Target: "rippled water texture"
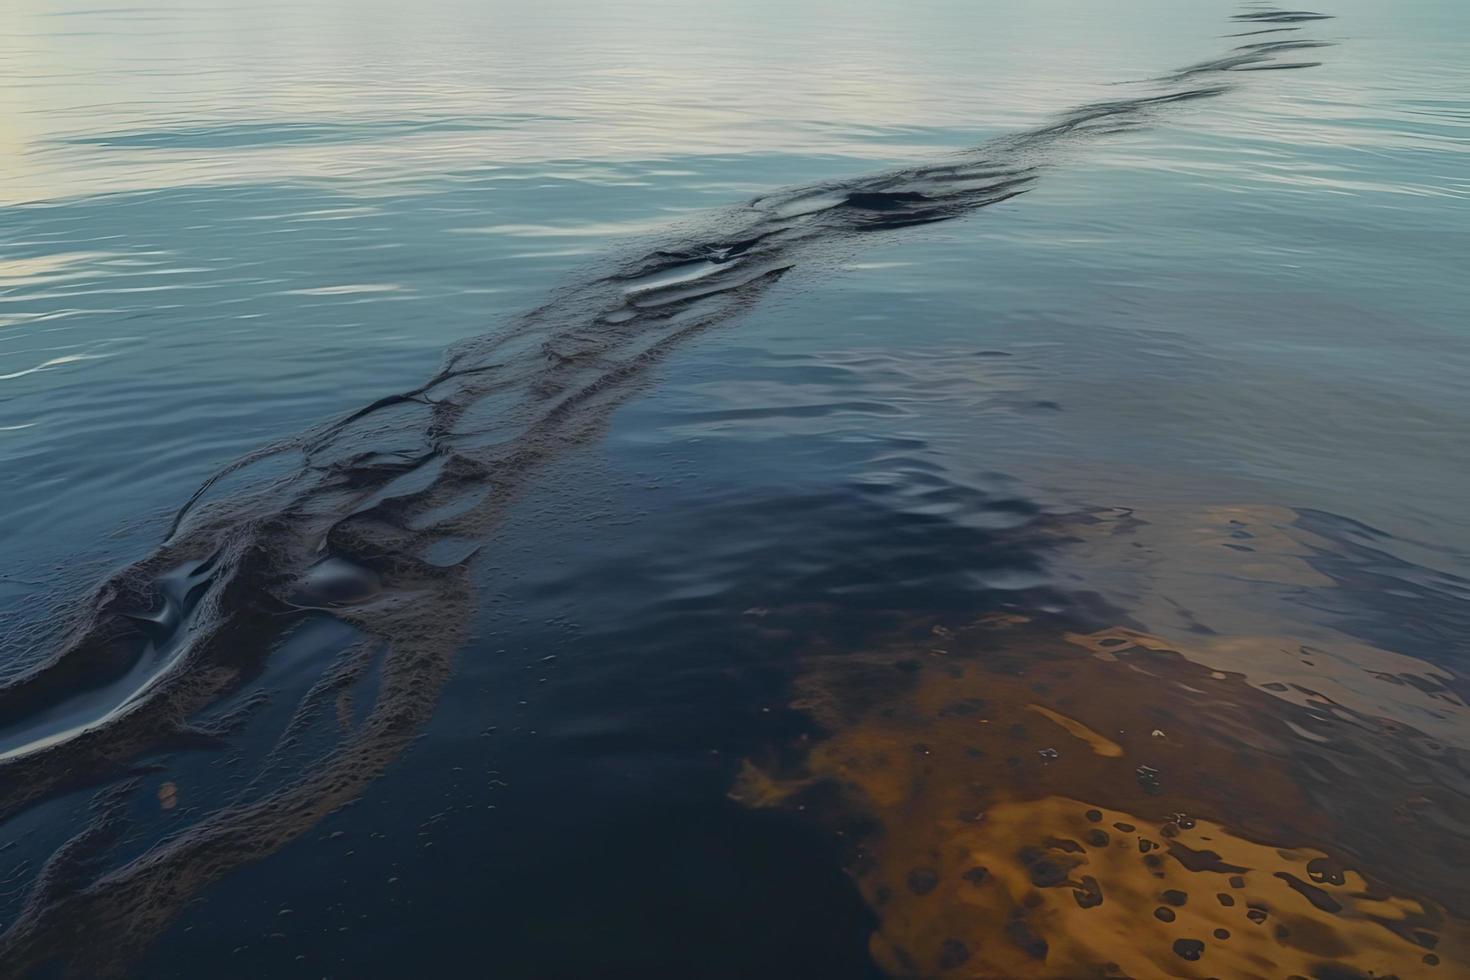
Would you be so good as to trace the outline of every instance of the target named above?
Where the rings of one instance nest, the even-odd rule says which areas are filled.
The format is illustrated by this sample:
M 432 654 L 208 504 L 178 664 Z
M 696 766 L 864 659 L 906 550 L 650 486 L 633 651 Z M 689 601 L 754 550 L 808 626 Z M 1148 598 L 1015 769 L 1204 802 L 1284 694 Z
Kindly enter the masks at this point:
M 0 501 L 0 975 L 396 977 L 418 971 L 534 976 L 1282 977 L 1453 976 L 1470 971 L 1470 518 L 1466 514 L 1470 286 L 1470 12 L 1443 0 L 1288 9 L 1252 2 L 739 4 L 504 2 L 92 5 L 21 0 L 0 13 Z

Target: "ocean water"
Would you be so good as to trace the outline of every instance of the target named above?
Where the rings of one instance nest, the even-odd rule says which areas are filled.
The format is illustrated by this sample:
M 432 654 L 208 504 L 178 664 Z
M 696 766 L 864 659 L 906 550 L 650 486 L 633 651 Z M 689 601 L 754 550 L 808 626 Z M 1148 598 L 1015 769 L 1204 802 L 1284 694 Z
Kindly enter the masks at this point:
M 1448 0 L 1324 0 L 1310 11 L 1213 0 L 679 4 L 590 0 L 123 4 L 11 0 L 0 22 L 0 975 L 93 977 L 502 975 L 507 977 L 1452 976 L 1470 969 L 1470 520 L 1463 502 L 1470 471 L 1470 9 Z

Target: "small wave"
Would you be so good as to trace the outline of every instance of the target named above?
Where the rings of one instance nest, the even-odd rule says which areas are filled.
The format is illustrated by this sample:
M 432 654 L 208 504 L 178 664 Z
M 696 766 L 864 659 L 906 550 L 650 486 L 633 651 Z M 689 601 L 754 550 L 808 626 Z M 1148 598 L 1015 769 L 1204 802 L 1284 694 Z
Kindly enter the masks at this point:
M 427 134 L 481 132 L 517 128 L 543 121 L 565 121 L 565 117 L 513 114 L 500 116 L 386 120 L 370 120 L 358 122 L 252 122 L 212 123 L 153 130 L 140 130 L 76 135 L 55 140 L 56 144 L 120 149 L 195 150 L 202 149 L 232 149 L 300 145 L 316 145 L 376 141 L 389 138 Z
M 1332 15 L 1317 12 L 1305 11 L 1287 11 L 1274 10 L 1233 15 L 1234 20 L 1267 23 L 1297 23 L 1321 20 L 1331 19 Z

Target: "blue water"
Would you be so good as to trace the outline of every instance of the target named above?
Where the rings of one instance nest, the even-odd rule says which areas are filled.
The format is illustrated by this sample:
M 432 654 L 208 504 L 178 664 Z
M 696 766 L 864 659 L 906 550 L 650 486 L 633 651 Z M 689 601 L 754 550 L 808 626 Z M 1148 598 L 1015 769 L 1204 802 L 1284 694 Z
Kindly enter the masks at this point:
M 1332 650 L 1331 701 L 1470 753 L 1465 703 L 1470 612 L 1470 327 L 1470 8 L 1445 0 L 1331 0 L 1319 21 L 1241 19 L 1267 9 L 1214 1 L 732 4 L 501 2 L 120 5 L 19 0 L 0 14 L 0 459 L 0 763 L 70 774 L 7 802 L 0 922 L 18 973 L 60 950 L 77 975 L 390 976 L 427 965 L 528 976 L 853 975 L 872 966 L 866 936 L 883 920 L 809 821 L 750 814 L 725 798 L 741 757 L 806 736 L 789 684 L 812 644 L 861 646 L 896 620 L 1012 608 L 1140 629 L 1260 691 L 1281 672 L 1242 647 L 1275 636 Z M 493 455 L 530 396 L 455 390 L 479 415 L 454 433 L 486 467 L 469 482 L 514 490 L 435 547 L 434 569 L 474 555 L 451 602 L 433 573 L 353 561 L 251 586 L 296 610 L 277 634 L 268 601 L 230 620 L 231 593 L 189 591 L 203 545 L 156 551 L 195 488 L 240 456 L 433 378 L 452 344 L 514 333 L 511 347 L 470 351 L 487 366 L 574 355 L 605 275 L 671 244 L 733 239 L 752 219 L 729 209 L 807 184 L 842 197 L 869 173 L 907 173 L 976 154 L 1026 171 L 1024 193 L 935 220 L 815 239 L 771 257 L 772 281 L 648 363 L 589 339 L 589 358 L 637 361 L 637 376 L 533 446 L 535 464 Z M 138 871 L 172 839 L 330 766 L 321 730 L 283 740 L 334 662 L 366 636 L 446 650 L 406 742 L 360 770 L 362 785 L 285 830 L 230 829 L 239 850 L 169 851 L 166 875 Z M 337 504 L 287 453 L 213 494 L 223 541 L 269 542 L 270 521 Z M 155 598 L 124 611 L 169 627 L 136 655 L 106 654 L 45 674 L 113 576 L 132 566 L 159 572 Z M 31 891 L 44 861 L 83 828 L 95 793 L 117 794 L 119 836 L 52 893 Z M 1016 143 L 1084 106 L 1203 86 L 1221 90 L 1124 114 L 1116 132 Z M 184 709 L 157 708 L 212 622 L 224 624 L 211 671 L 239 671 Z M 412 453 L 420 423 L 393 415 L 330 452 Z M 1327 41 L 1180 82 L 1170 74 L 1255 42 Z M 1435 846 L 1470 855 L 1470 798 L 1449 780 Z M 1146 529 L 1125 543 L 1074 530 L 1077 514 L 1130 515 Z M 1470 912 L 1463 884 L 1420 882 L 1452 921 Z M 1439 700 L 1364 680 L 1383 673 L 1433 679 Z M 446 611 L 377 619 L 381 594 L 425 610 L 430 592 Z M 699 257 L 654 274 L 697 283 L 722 264 Z M 30 763 L 87 738 L 130 747 Z M 359 724 L 380 685 L 370 666 L 354 687 Z M 857 206 L 865 220 L 914 203 Z M 432 516 L 475 503 L 436 496 Z

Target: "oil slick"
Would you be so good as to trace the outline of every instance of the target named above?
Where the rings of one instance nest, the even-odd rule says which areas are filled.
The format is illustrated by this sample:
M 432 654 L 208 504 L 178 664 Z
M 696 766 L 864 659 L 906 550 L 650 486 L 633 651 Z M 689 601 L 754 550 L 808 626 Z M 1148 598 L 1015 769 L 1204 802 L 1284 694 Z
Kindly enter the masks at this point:
M 416 388 L 379 398 L 347 416 L 250 453 L 211 478 L 181 507 L 165 541 L 150 555 L 106 579 L 89 597 L 60 601 L 66 611 L 54 633 L 19 638 L 24 647 L 46 651 L 31 668 L 0 683 L 0 711 L 10 723 L 0 764 L 0 821 L 65 794 L 102 787 L 83 826 L 33 877 L 21 914 L 0 935 L 0 960 L 18 974 L 60 959 L 69 976 L 122 975 L 198 893 L 243 864 L 271 855 L 359 796 L 408 745 L 430 716 L 476 607 L 470 571 L 474 556 L 548 464 L 599 435 L 613 410 L 645 387 L 656 364 L 683 343 L 742 314 L 794 269 L 828 269 L 873 235 L 962 217 L 1031 191 L 1048 167 L 1082 145 L 1232 90 L 1244 69 L 1305 66 L 1278 62 L 1279 55 L 1307 44 L 1250 45 L 1146 83 L 1138 95 L 1078 107 L 1047 125 L 926 164 L 767 195 L 608 262 L 598 274 L 567 286 L 501 330 L 456 344 L 437 373 Z M 335 632 L 273 751 L 236 798 L 157 804 L 181 822 L 141 856 L 117 849 L 141 765 L 180 747 L 218 746 L 260 706 L 250 687 L 279 663 L 282 651 L 325 624 Z M 1059 781 L 1083 760 L 1111 773 L 1135 762 L 1136 747 L 1105 720 L 1017 685 L 1005 726 L 1046 725 L 1051 737 L 1082 734 L 1093 751 L 1060 753 L 1045 778 Z M 1158 820 L 1157 800 L 1135 800 L 1137 782 L 1128 768 L 1122 793 L 1077 794 L 1095 804 Z M 1248 23 L 1297 24 L 1323 15 L 1246 14 Z M 1187 726 L 1171 716 L 1143 726 L 1164 728 L 1187 745 Z M 948 667 L 962 686 L 969 668 L 961 657 Z M 303 748 L 308 731 L 322 736 L 313 754 Z M 883 958 L 901 965 L 897 938 Z M 823 762 L 814 755 L 810 779 L 823 778 Z M 1177 775 L 1160 765 L 1166 794 Z M 1190 677 L 1196 690 L 1209 690 L 1209 677 Z M 927 666 L 910 690 L 926 691 Z M 988 679 L 973 696 L 992 700 Z
M 1464 683 L 1452 670 L 1342 636 L 1304 643 L 1287 639 L 1294 624 L 1277 620 L 1271 637 L 1182 630 L 1179 643 L 1134 625 L 1078 628 L 1060 615 L 1005 610 L 960 626 L 919 623 L 860 650 L 814 649 L 796 685 L 793 706 L 809 715 L 821 735 L 747 761 L 731 796 L 749 806 L 784 808 L 820 822 L 849 842 L 849 871 L 880 922 L 870 946 L 877 963 L 895 976 L 1268 976 L 1316 978 L 1450 976 L 1470 970 L 1470 886 L 1459 870 L 1470 865 L 1470 799 L 1463 784 L 1470 726 Z M 1210 584 L 1290 574 L 1325 591 L 1341 584 L 1324 558 L 1302 559 L 1283 512 L 1216 507 L 1187 519 L 1169 514 L 1151 539 L 1146 518 L 1074 522 L 1066 532 L 1077 561 L 1115 570 L 1141 537 L 1178 582 L 1162 596 L 1205 598 Z M 1263 566 L 1259 554 L 1219 548 L 1215 527 L 1260 526 L 1263 516 L 1281 522 L 1276 535 L 1257 534 L 1281 561 Z M 1218 597 L 1214 623 L 1263 621 L 1244 590 Z
M 1455 869 L 1470 860 L 1470 842 L 1440 829 L 1470 816 L 1450 759 L 1429 766 L 1414 733 L 1393 734 L 1305 712 L 1155 645 L 1113 645 L 1106 660 L 1092 651 L 1117 633 L 1069 637 L 1039 623 L 999 624 L 986 619 L 956 631 L 943 657 L 904 645 L 812 662 L 796 703 L 827 731 L 793 771 L 772 771 L 749 762 L 733 795 L 753 807 L 800 804 L 844 827 L 860 827 L 851 871 L 881 921 L 872 952 L 896 976 L 1299 976 L 1420 975 L 1434 961 L 1465 969 L 1470 934 L 1448 908 L 1465 908 L 1470 895 Z M 1079 738 L 1078 750 L 1039 760 L 1037 746 L 1052 744 L 1058 719 Z M 876 697 L 870 687 L 906 677 L 899 694 Z M 1292 726 L 1309 724 L 1323 741 L 1304 743 Z M 1136 778 L 1142 766 L 1159 775 L 1156 784 Z M 916 674 L 898 669 L 916 658 L 923 664 Z M 1426 837 L 1443 843 L 1431 853 L 1421 850 Z M 1174 944 L 1191 943 L 1183 963 Z

